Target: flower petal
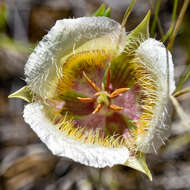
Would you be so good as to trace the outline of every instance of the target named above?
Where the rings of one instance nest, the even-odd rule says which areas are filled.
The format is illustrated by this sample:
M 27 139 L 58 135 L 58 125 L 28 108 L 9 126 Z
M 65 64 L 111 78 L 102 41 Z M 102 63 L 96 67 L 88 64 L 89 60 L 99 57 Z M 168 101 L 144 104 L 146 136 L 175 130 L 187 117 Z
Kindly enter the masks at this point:
M 129 157 L 129 150 L 126 148 L 108 148 L 91 144 L 85 144 L 75 140 L 65 135 L 46 119 L 45 115 L 43 112 L 43 106 L 37 103 L 32 103 L 25 106 L 24 113 L 24 118 L 25 120 L 37 134 L 40 138 L 54 154 L 60 156 L 64 156 L 73 159 L 73 160 L 89 166 L 98 167 L 104 167 L 108 166 L 111 167 L 117 164 L 124 164 Z
M 167 73 L 167 58 L 166 49 L 163 43 L 151 38 L 147 39 L 149 40 L 144 41 L 136 51 L 136 56 L 140 58 L 146 65 L 145 65 L 157 78 L 161 84 L 160 84 L 164 89 L 166 93 L 167 90 L 165 89 L 169 88 L 169 91 L 171 95 L 174 90 L 175 90 L 174 71 L 174 67 L 172 59 L 172 57 L 169 51 L 167 51 L 168 53 L 168 57 L 169 73 Z M 167 85 L 166 78 L 167 80 L 167 75 L 169 75 L 169 87 Z
M 70 19 L 65 19 L 57 21 L 55 25 L 42 40 L 31 55 L 28 60 L 25 66 L 25 72 L 26 80 L 27 84 L 31 86 L 33 92 L 42 95 L 46 92 L 48 95 L 50 86 L 47 81 L 53 80 L 60 71 L 59 64 L 64 64 L 64 60 L 68 56 L 77 52 L 82 52 L 97 49 L 104 49 L 113 51 L 113 53 L 118 54 L 122 51 L 125 45 L 125 40 L 123 40 L 126 36 L 124 28 L 121 27 L 121 25 L 113 20 L 106 17 L 82 17 L 84 18 Z
M 168 63 L 169 67 L 167 70 L 167 58 L 166 49 L 162 43 L 157 41 L 153 39 L 149 39 L 144 41 L 136 51 L 136 60 L 142 64 L 146 69 L 153 77 L 154 82 L 156 86 L 154 88 L 152 85 L 152 93 L 147 94 L 147 96 L 152 96 L 156 97 L 155 105 L 153 109 L 148 110 L 147 106 L 147 111 L 152 113 L 152 118 L 148 124 L 150 126 L 148 130 L 145 134 L 139 134 L 137 138 L 138 149 L 144 152 L 155 152 L 164 142 L 169 135 L 170 131 L 169 125 L 170 121 L 170 111 L 171 113 L 170 106 L 169 95 L 175 90 L 174 71 L 172 58 L 170 53 L 168 51 Z M 169 87 L 167 81 L 167 77 L 169 77 Z
M 113 102 L 117 105 L 121 105 L 123 108 L 122 112 L 121 110 L 120 112 L 127 116 L 133 121 L 138 121 L 140 117 L 141 111 L 140 107 L 137 103 L 137 96 L 140 90 L 138 86 L 137 85 L 133 87 L 130 90 L 123 94 L 122 94 L 116 98 L 115 99 Z

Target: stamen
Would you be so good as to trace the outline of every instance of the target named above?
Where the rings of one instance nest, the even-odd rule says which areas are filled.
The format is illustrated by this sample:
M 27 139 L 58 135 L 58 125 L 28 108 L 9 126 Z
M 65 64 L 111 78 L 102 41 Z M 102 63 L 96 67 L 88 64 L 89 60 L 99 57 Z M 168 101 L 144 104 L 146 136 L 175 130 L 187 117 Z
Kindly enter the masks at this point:
M 119 111 L 123 110 L 123 107 L 117 106 L 113 104 L 111 104 L 111 106 L 110 104 L 108 108 L 114 111 Z
M 123 93 L 129 90 L 129 88 L 120 88 L 118 89 L 117 89 L 113 92 L 111 93 L 110 98 L 115 98 L 116 97 L 122 93 Z
M 98 113 L 103 106 L 103 104 L 98 104 L 94 111 L 93 110 L 92 114 Z
M 84 98 L 78 97 L 76 98 L 82 102 L 87 103 L 95 102 L 94 101 L 96 100 L 93 98 Z
M 83 70 L 83 75 L 87 81 L 91 86 L 93 88 L 97 91 L 100 91 L 99 87 L 93 82 L 91 81 L 85 73 Z
M 114 98 L 130 89 L 128 88 L 121 88 L 117 89 L 113 92 L 110 94 L 106 91 L 104 90 L 106 90 L 103 81 L 102 84 L 101 83 L 102 87 L 101 92 L 100 90 L 94 82 L 92 82 L 90 78 L 86 75 L 84 71 L 83 70 L 83 75 L 89 84 L 97 91 L 99 91 L 94 94 L 94 96 L 98 96 L 98 98 L 86 98 L 76 97 L 82 102 L 87 102 L 85 103 L 91 102 L 95 102 L 96 100 L 98 104 L 94 111 L 93 110 L 92 114 L 98 113 L 103 106 L 104 105 L 108 106 L 108 108 L 114 111 L 119 111 L 123 109 L 124 108 L 116 105 L 110 104 L 109 98 Z M 110 69 L 109 67 L 107 75 L 106 87 L 109 91 L 110 79 L 111 75 L 110 74 Z

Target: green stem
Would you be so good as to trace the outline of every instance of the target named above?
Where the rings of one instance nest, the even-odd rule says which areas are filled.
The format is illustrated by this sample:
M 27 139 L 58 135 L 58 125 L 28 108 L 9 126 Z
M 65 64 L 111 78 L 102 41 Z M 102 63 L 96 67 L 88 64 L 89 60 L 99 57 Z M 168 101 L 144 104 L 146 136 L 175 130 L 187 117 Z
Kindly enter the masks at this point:
M 136 1 L 137 0 L 132 0 L 129 6 L 124 15 L 123 20 L 121 26 L 124 27 L 131 12 L 133 8 Z
M 158 18 L 157 20 L 157 24 L 159 32 L 162 38 L 164 35 L 163 28 L 162 27 L 160 19 Z
M 161 0 L 157 0 L 155 11 L 152 25 L 151 30 L 151 37 L 154 37 L 155 32 L 156 28 L 156 25 L 159 12 L 161 3 Z
M 183 73 L 181 77 L 180 78 L 179 83 L 178 81 L 177 87 L 175 91 L 175 93 L 182 89 L 183 86 L 186 81 L 190 76 L 190 64 L 188 64 Z
M 184 17 L 186 11 L 189 4 L 189 2 L 190 0 L 184 0 L 183 6 L 180 12 L 179 16 L 177 20 L 176 25 L 172 34 L 169 40 L 168 46 L 168 50 L 169 50 L 171 51 L 173 47 L 174 42 L 180 27 Z
M 177 10 L 178 4 L 178 0 L 174 0 L 174 4 L 172 14 L 172 20 L 171 25 L 168 31 L 163 37 L 161 40 L 163 42 L 165 42 L 167 39 L 168 41 L 168 39 L 171 35 L 173 31 L 175 24 Z
M 175 98 L 181 96 L 185 94 L 190 93 L 190 87 L 188 87 L 183 89 L 182 89 L 173 94 L 173 95 Z

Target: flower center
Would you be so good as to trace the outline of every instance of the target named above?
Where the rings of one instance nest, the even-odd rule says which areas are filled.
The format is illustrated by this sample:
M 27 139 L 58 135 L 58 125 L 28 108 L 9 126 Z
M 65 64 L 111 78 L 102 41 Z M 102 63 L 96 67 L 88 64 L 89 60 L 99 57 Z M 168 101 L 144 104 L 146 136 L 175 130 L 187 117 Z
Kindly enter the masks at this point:
M 102 50 L 93 50 L 72 55 L 64 62 L 60 71 L 58 80 L 56 82 L 54 95 L 44 103 L 48 106 L 44 108 L 47 116 L 56 126 L 61 131 L 66 135 L 85 143 L 102 145 L 108 147 L 132 146 L 135 144 L 137 135 L 146 129 L 152 114 L 144 109 L 151 103 L 149 96 L 153 94 L 148 92 L 153 81 L 147 82 L 144 80 L 151 79 L 150 75 L 142 66 L 138 61 L 128 62 L 128 60 L 123 63 L 113 61 L 110 53 Z
M 123 109 L 124 108 L 113 104 L 111 104 L 111 100 L 115 98 L 130 89 L 128 88 L 119 88 L 111 92 L 110 85 L 110 81 L 111 75 L 110 68 L 108 68 L 107 78 L 106 83 L 106 88 L 103 82 L 102 83 L 102 89 L 101 89 L 88 77 L 84 71 L 83 72 L 83 76 L 91 87 L 97 92 L 92 96 L 94 96 L 93 98 L 89 97 L 84 98 L 80 97 L 78 97 L 79 100 L 84 103 L 96 102 L 97 104 L 96 108 L 95 109 L 92 113 L 95 114 L 99 112 L 103 106 L 105 106 L 109 109 L 115 111 L 119 111 Z

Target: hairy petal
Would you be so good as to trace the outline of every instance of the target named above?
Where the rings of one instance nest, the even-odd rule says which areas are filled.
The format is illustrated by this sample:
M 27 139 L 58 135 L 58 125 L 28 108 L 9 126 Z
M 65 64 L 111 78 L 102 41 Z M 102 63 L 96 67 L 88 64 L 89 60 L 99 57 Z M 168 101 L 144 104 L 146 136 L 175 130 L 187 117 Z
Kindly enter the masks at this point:
M 169 88 L 169 91 L 171 95 L 175 89 L 174 72 L 174 67 L 172 59 L 172 57 L 169 51 L 168 52 L 167 50 L 168 54 L 169 73 L 167 73 L 167 56 L 166 49 L 163 43 L 151 38 L 147 39 L 149 40 L 144 41 L 136 51 L 136 56 L 140 58 L 144 63 L 146 68 L 153 73 L 153 75 L 157 76 L 157 80 L 160 82 L 160 86 L 164 89 L 164 93 L 168 92 L 167 91 L 167 88 Z M 169 87 L 167 84 L 166 80 L 167 78 L 167 74 L 169 77 Z
M 93 50 L 94 49 L 111 49 L 114 53 L 119 54 L 123 49 L 125 44 L 125 40 L 123 40 L 126 36 L 125 31 L 120 24 L 109 18 L 105 17 L 82 17 L 84 18 L 58 20 L 56 23 L 48 33 L 48 34 L 44 36 L 42 40 L 30 56 L 25 66 L 25 71 L 26 81 L 31 87 L 34 92 L 43 96 L 45 91 L 47 94 L 49 90 L 49 81 L 53 80 L 55 76 L 55 73 L 58 74 L 60 70 L 60 63 L 62 63 L 61 59 L 75 53 L 76 52 Z
M 150 38 L 142 43 L 136 51 L 136 56 L 138 61 L 145 67 L 148 72 L 150 72 L 153 77 L 154 83 L 157 85 L 151 87 L 153 93 L 149 96 L 155 96 L 155 105 L 151 111 L 153 112 L 153 117 L 149 124 L 151 126 L 148 131 L 145 135 L 138 135 L 137 142 L 139 150 L 146 152 L 155 152 L 164 141 L 169 135 L 170 130 L 169 125 L 170 121 L 171 109 L 169 97 L 171 93 L 175 90 L 174 69 L 172 58 L 170 53 L 168 51 L 168 64 L 167 61 L 167 53 L 166 49 L 162 43 Z M 169 77 L 169 85 L 167 82 L 167 77 Z M 169 69 L 166 68 L 169 66 Z
M 54 154 L 60 156 L 64 156 L 86 165 L 96 167 L 104 167 L 108 166 L 111 167 L 117 164 L 124 164 L 129 158 L 129 150 L 126 148 L 108 148 L 92 144 L 85 144 L 75 140 L 70 137 L 66 136 L 63 132 L 59 131 L 55 126 L 48 121 L 43 112 L 43 106 L 37 103 L 32 103 L 25 106 L 24 113 L 24 118 L 25 120 L 37 134 L 40 138 Z

